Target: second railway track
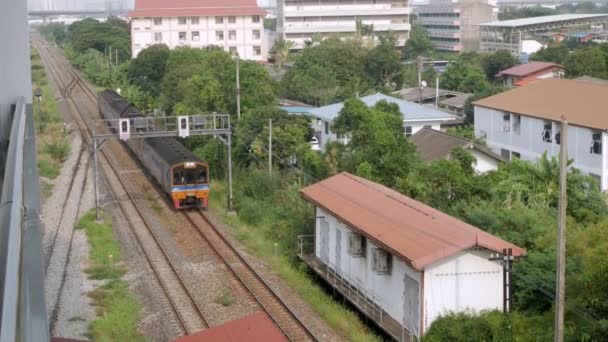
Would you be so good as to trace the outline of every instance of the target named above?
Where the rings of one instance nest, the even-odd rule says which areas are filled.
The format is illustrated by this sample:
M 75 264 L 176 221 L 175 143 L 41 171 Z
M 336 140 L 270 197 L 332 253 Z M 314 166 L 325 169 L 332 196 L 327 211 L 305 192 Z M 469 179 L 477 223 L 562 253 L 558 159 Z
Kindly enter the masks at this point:
M 198 305 L 163 246 L 133 197 L 119 176 L 117 168 L 102 151 L 100 161 L 101 167 L 117 199 L 129 199 L 117 201 L 129 222 L 132 230 L 161 286 L 165 292 L 179 321 L 184 332 L 191 333 L 209 327 L 203 311 Z M 290 341 L 318 341 L 315 336 L 302 320 L 267 283 L 201 211 L 190 211 L 183 214 L 202 239 L 206 241 L 234 277 L 251 295 L 259 305 L 277 325 Z M 86 143 L 91 145 L 91 133 L 86 121 L 96 119 L 87 115 L 83 105 L 76 103 L 84 99 L 73 94 L 77 89 L 90 101 L 89 108 L 93 108 L 97 100 L 95 93 L 83 80 L 59 52 L 42 40 L 37 39 L 42 54 L 48 61 L 48 65 L 51 69 L 58 87 L 77 115 L 74 117 Z

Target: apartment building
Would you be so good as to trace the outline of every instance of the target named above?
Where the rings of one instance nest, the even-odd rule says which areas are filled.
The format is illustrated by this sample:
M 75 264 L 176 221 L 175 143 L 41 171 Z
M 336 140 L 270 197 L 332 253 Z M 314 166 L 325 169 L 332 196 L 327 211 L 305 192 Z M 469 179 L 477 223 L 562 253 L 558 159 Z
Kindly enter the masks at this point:
M 375 34 L 390 31 L 397 35 L 398 45 L 403 46 L 409 35 L 411 9 L 407 0 L 277 0 L 277 30 L 279 37 L 295 42 L 295 49 L 302 49 L 305 45 L 305 41 L 311 39 L 316 33 L 324 37 L 335 35 L 346 37 L 353 37 L 357 32 L 357 21 L 360 20 L 363 25 L 373 25 Z
M 603 191 L 608 190 L 608 149 L 603 147 L 608 145 L 608 118 L 606 114 L 605 98 L 608 93 L 608 84 L 584 80 L 573 80 L 558 78 L 541 80 L 474 102 L 475 114 L 475 136 L 484 139 L 492 150 L 507 159 L 518 158 L 531 161 L 537 160 L 543 153 L 547 153 L 548 157 L 558 157 L 562 138 L 560 130 L 562 115 L 568 122 L 568 158 L 573 160 L 572 167 L 597 179 Z
M 457 52 L 467 50 L 477 51 L 480 46 L 480 37 L 478 24 L 485 22 L 496 20 L 498 11 L 495 0 L 432 0 L 426 5 L 417 6 L 414 11 L 418 16 L 417 23 L 423 26 L 427 31 L 430 39 L 437 50 L 452 51 Z
M 173 1 L 153 0 L 135 0 L 135 10 L 130 12 L 132 40 L 132 57 L 136 57 L 140 51 L 154 44 L 164 44 L 173 49 L 180 46 L 189 46 L 195 48 L 202 48 L 213 45 L 234 53 L 238 53 L 241 58 L 251 60 L 261 61 L 267 58 L 268 45 L 264 37 L 263 19 L 266 12 L 257 6 L 256 0 L 177 0 Z

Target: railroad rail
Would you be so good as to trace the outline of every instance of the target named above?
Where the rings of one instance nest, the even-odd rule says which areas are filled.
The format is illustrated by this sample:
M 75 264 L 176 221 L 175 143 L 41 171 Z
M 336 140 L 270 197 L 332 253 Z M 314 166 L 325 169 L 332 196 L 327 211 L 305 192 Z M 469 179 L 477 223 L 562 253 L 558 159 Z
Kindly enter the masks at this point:
M 269 285 L 222 233 L 200 210 L 182 213 L 203 240 L 207 241 L 215 253 L 225 264 L 232 275 L 252 296 L 255 300 L 274 322 L 288 339 L 292 341 L 318 341 L 313 333 L 302 321 L 298 316 Z M 69 64 L 65 59 L 59 56 L 41 39 L 39 43 L 46 49 L 47 58 L 50 57 L 54 64 L 55 79 L 61 79 L 59 69 L 61 64 L 70 77 L 69 81 L 61 80 L 62 93 L 66 99 L 70 101 L 80 118 L 75 118 L 86 142 L 92 146 L 90 125 L 86 123 L 83 111 L 79 109 L 72 95 L 75 87 L 79 87 L 86 95 L 92 104 L 96 104 L 97 98 L 95 92 Z M 118 202 L 125 213 L 132 211 L 124 206 L 134 206 L 138 220 L 142 221 L 154 238 L 158 247 L 163 253 L 165 261 L 169 265 L 184 291 L 188 292 L 185 283 L 173 265 L 170 258 L 139 208 L 134 199 L 118 176 L 118 172 L 106 154 L 102 151 L 106 177 L 110 183 L 120 183 L 120 193 L 115 193 L 116 197 L 121 198 L 126 197 L 130 199 L 129 203 Z M 152 259 L 147 253 L 143 243 L 134 230 L 135 235 L 159 281 L 172 305 L 174 311 L 179 318 L 182 326 L 186 332 L 192 333 L 186 328 L 187 324 L 170 295 L 170 291 L 155 267 Z M 190 295 L 192 304 L 196 305 L 196 301 Z M 200 316 L 204 319 L 203 311 L 199 309 Z M 135 220 L 126 215 L 130 221 Z M 132 230 L 135 223 L 131 222 Z
M 208 321 L 177 270 L 177 268 L 160 242 L 159 238 L 152 228 L 131 194 L 126 190 L 126 186 L 118 175 L 117 170 L 103 150 L 101 160 L 108 182 L 116 186 L 112 189 L 117 198 L 128 198 L 129 202 L 117 201 L 130 224 L 133 233 L 158 281 L 166 294 L 171 306 L 177 317 L 184 332 L 191 334 L 199 330 L 209 327 Z M 72 97 L 73 86 L 77 85 L 82 89 L 93 104 L 97 101 L 94 91 L 82 82 L 82 78 L 76 72 L 51 50 L 45 42 L 39 40 L 41 56 L 44 54 L 58 87 L 61 89 L 66 101 L 70 102 L 72 108 L 77 113 L 74 118 L 86 144 L 92 148 L 90 127 L 85 121 L 85 116 Z M 72 77 L 69 83 L 62 79 L 60 70 L 63 63 L 63 69 Z M 149 235 L 147 242 L 143 232 L 135 227 L 145 227 Z M 153 253 L 152 248 L 156 248 L 157 256 Z M 133 212 L 137 215 L 127 215 Z M 153 243 L 149 241 L 151 236 Z M 160 251 L 160 259 L 157 252 Z

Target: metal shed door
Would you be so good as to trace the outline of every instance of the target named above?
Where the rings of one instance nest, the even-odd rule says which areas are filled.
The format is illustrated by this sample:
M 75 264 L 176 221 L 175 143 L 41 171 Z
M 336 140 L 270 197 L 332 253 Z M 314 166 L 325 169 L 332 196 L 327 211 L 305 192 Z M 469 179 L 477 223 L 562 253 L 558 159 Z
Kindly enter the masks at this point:
M 321 249 L 320 252 L 320 256 L 322 261 L 327 264 L 329 261 L 329 226 L 328 222 L 322 219 L 321 220 L 321 238 L 320 245 Z
M 406 274 L 404 276 L 404 301 L 403 306 L 404 318 L 404 325 L 414 336 L 419 336 L 420 317 L 419 296 L 419 283 L 414 279 Z
M 336 255 L 336 271 L 339 275 L 341 272 L 341 230 L 337 229 L 336 230 L 336 251 L 335 249 Z

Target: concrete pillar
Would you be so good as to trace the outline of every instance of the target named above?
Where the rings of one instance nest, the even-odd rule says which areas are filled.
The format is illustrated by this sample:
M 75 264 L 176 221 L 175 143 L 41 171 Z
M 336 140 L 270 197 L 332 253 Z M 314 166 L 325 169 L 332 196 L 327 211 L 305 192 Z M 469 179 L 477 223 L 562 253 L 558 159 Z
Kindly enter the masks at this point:
M 8 140 L 11 119 L 9 115 L 12 112 L 11 107 L 16 101 L 18 97 L 25 96 L 28 104 L 32 103 L 30 60 L 29 33 L 27 18 L 27 1 L 0 0 L 0 45 L 6 48 L 2 53 L 0 67 L 0 146 L 3 141 Z

